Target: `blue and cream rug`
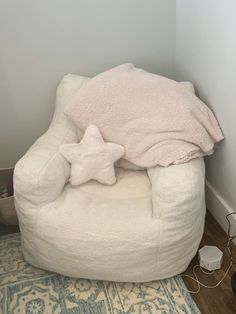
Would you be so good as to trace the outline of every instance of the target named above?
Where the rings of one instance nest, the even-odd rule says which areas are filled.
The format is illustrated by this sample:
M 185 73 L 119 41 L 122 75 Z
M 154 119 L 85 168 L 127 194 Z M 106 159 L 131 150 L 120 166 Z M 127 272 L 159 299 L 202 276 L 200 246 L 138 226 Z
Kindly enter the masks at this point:
M 186 288 L 180 276 L 165 280 L 146 283 L 119 283 L 100 281 L 96 281 L 81 279 L 75 279 L 44 271 L 33 267 L 24 261 L 21 250 L 20 239 L 19 233 L 0 237 L 0 314 L 44 314 L 59 313 L 104 314 L 143 313 L 152 314 L 156 313 L 167 314 L 188 313 L 199 314 L 200 312 L 193 301 L 190 295 L 185 290 Z

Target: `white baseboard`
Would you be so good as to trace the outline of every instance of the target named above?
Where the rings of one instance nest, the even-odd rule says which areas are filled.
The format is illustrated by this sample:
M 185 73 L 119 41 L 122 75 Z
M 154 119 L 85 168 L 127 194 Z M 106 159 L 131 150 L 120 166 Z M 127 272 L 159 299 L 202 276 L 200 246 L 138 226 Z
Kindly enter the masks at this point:
M 206 179 L 206 206 L 207 208 L 211 213 L 219 224 L 224 230 L 227 233 L 228 225 L 227 221 L 225 217 L 227 214 L 231 213 L 236 210 L 236 209 L 233 209 L 213 187 Z M 231 235 L 236 233 L 236 214 L 235 216 L 230 218 L 231 224 Z M 233 242 L 236 244 L 236 241 Z

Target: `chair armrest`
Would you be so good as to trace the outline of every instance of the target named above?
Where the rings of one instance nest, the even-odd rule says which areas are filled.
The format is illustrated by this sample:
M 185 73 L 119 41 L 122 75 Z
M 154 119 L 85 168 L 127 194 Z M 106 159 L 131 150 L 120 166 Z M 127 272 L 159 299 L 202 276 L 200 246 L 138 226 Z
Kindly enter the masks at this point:
M 70 167 L 66 160 L 60 155 L 59 150 L 60 144 L 77 142 L 78 139 L 75 127 L 71 124 L 67 124 L 63 123 L 62 125 L 57 124 L 53 126 L 32 145 L 28 151 L 16 164 L 14 172 L 14 192 L 16 204 L 20 204 L 23 202 L 30 202 L 31 206 L 36 206 L 49 203 L 55 200 L 61 193 L 66 182 L 67 182 L 69 175 Z
M 147 170 L 152 186 L 153 217 L 159 219 L 165 219 L 165 221 L 173 221 L 177 222 L 183 220 L 186 215 L 194 217 L 194 211 L 200 210 L 204 207 L 205 171 L 205 167 L 203 158 L 198 158 L 182 164 L 165 167 L 156 166 Z
M 206 212 L 204 191 L 205 187 L 204 181 L 205 177 L 205 170 L 203 158 L 196 158 L 186 163 L 177 165 L 173 165 L 166 167 L 157 167 L 148 169 L 148 173 L 152 186 L 153 219 L 159 223 L 160 243 L 158 254 L 159 258 L 158 263 L 158 267 L 165 270 L 166 274 L 173 270 L 171 264 L 175 263 L 180 272 L 185 270 L 189 263 L 196 253 L 201 240 L 204 228 L 205 210 Z M 168 267 L 166 267 L 166 259 L 170 262 Z
M 23 157 L 18 162 L 15 167 L 14 176 L 14 192 L 17 209 L 21 209 L 31 207 L 47 204 L 56 200 L 62 191 L 64 186 L 68 179 L 69 175 L 70 167 L 66 160 L 59 154 L 59 148 L 61 144 L 78 142 L 81 138 L 82 134 L 64 114 L 64 108 L 81 86 L 89 80 L 87 78 L 71 74 L 67 74 L 61 81 L 57 89 L 56 97 L 55 112 L 49 130 L 37 140 Z M 27 206 L 24 205 L 27 201 Z

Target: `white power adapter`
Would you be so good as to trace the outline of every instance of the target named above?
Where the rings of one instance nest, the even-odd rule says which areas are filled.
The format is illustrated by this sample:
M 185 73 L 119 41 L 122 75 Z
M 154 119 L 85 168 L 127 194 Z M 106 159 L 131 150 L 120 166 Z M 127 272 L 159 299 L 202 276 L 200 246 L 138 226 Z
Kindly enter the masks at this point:
M 223 258 L 223 252 L 220 250 L 215 246 L 203 246 L 199 251 L 199 263 L 201 267 L 211 271 L 222 268 L 221 267 Z

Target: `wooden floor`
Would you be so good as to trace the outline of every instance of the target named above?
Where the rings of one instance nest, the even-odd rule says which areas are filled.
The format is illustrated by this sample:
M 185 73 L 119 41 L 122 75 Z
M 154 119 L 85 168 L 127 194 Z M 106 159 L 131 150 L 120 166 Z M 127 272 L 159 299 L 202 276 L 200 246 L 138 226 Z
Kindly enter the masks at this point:
M 236 314 L 236 294 L 233 293 L 231 289 L 231 276 L 233 272 L 232 268 L 228 275 L 220 286 L 216 288 L 212 289 L 206 289 L 203 286 L 198 294 L 192 294 L 192 296 L 199 308 L 202 314 Z M 199 272 L 199 279 L 208 285 L 213 285 L 217 283 L 223 276 L 224 272 L 227 268 L 229 264 L 228 252 L 223 246 L 223 244 L 227 238 L 224 232 L 211 215 L 207 213 L 206 221 L 205 230 L 201 245 L 202 246 L 206 244 L 209 245 L 215 245 L 219 247 L 224 253 L 223 268 L 217 271 L 212 275 L 205 275 Z M 10 233 L 18 232 L 18 227 L 8 227 L 0 224 L 0 235 Z M 197 288 L 196 284 L 191 279 L 183 278 L 189 290 L 196 290 Z M 196 255 L 185 274 L 193 275 L 191 271 L 194 265 L 198 264 L 197 256 Z M 236 246 L 233 253 L 235 261 L 236 259 Z M 234 264 L 234 271 L 236 271 L 236 268 Z
M 235 264 L 225 279 L 218 287 L 213 289 L 209 289 L 202 287 L 198 294 L 192 294 L 192 296 L 199 308 L 202 314 L 229 314 L 233 313 L 236 314 L 236 294 L 234 294 L 231 288 L 231 277 L 233 270 L 236 271 Z M 200 281 L 208 285 L 215 285 L 224 275 L 225 271 L 228 267 L 229 263 L 229 257 L 228 250 L 222 244 L 227 240 L 227 236 L 212 216 L 207 212 L 206 221 L 204 235 L 200 246 L 207 245 L 215 245 L 224 252 L 223 260 L 223 264 L 222 269 L 215 271 L 215 273 L 211 275 L 204 275 L 199 269 L 197 272 Z M 193 280 L 187 278 L 183 278 L 189 290 L 197 290 L 197 284 L 192 281 Z M 194 265 L 198 264 L 198 260 L 196 256 L 188 268 L 185 274 L 192 275 L 192 269 Z M 233 249 L 233 257 L 236 262 L 236 246 Z

